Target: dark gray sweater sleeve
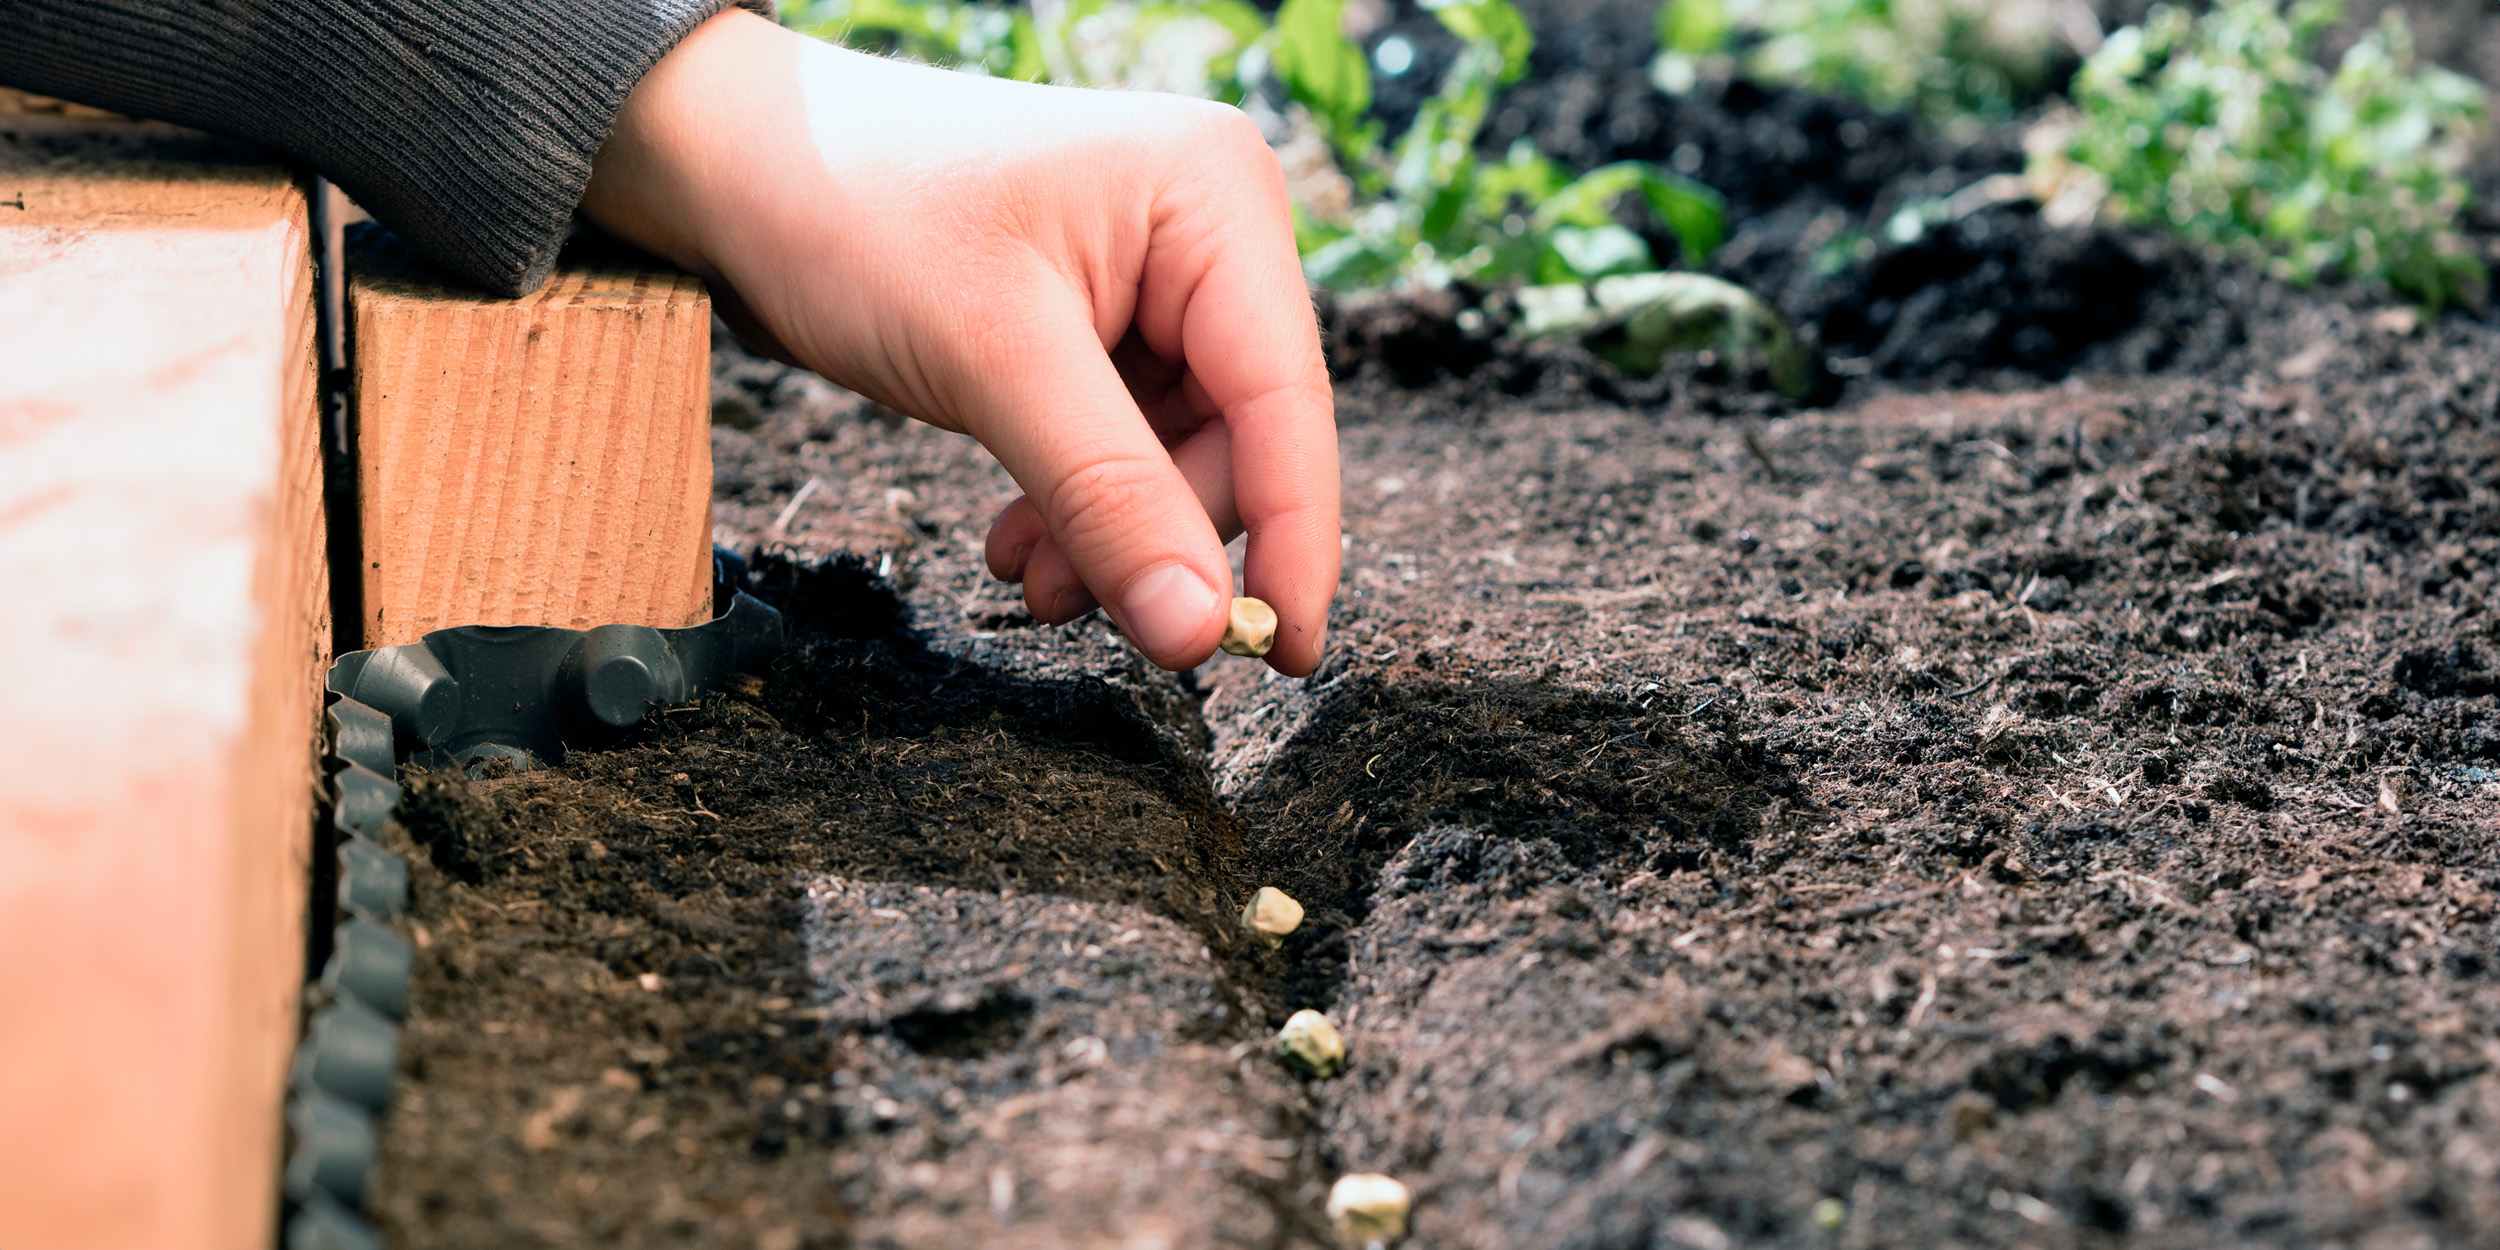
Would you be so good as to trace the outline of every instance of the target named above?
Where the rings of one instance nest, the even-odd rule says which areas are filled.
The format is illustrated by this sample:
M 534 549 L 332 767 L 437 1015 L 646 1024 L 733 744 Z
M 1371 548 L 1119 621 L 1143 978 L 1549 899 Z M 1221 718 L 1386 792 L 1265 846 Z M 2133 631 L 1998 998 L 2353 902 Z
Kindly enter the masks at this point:
M 590 177 L 591 165 L 627 95 L 644 74 L 702 21 L 737 2 L 770 15 L 772 0 L 0 0 L 0 84 L 123 113 L 169 121 L 264 144 L 317 169 L 436 263 L 492 292 L 521 295 L 544 281 Z

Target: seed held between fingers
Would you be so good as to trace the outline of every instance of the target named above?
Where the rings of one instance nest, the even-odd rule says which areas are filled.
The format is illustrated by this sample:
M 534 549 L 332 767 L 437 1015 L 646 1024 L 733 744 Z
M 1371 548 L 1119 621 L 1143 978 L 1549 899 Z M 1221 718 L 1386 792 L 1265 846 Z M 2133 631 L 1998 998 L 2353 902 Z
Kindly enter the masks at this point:
M 1304 1009 L 1294 1013 L 1277 1035 L 1277 1049 L 1280 1057 L 1288 1067 L 1313 1078 L 1328 1079 L 1343 1071 L 1346 1061 L 1346 1048 L 1340 1032 L 1326 1016 L 1317 1010 Z
M 1278 619 L 1273 607 L 1260 599 L 1245 597 L 1232 598 L 1225 634 L 1219 645 L 1224 652 L 1237 656 L 1254 658 L 1266 656 L 1275 641 Z
M 1272 943 L 1293 932 L 1301 925 L 1305 911 L 1300 903 L 1276 887 L 1263 885 L 1254 894 L 1242 912 L 1241 919 L 1244 926 L 1260 934 Z
M 1350 1174 L 1339 1178 L 1332 1186 L 1325 1211 L 1342 1239 L 1354 1245 L 1395 1242 L 1406 1235 L 1411 1200 L 1407 1188 L 1399 1181 L 1381 1174 Z

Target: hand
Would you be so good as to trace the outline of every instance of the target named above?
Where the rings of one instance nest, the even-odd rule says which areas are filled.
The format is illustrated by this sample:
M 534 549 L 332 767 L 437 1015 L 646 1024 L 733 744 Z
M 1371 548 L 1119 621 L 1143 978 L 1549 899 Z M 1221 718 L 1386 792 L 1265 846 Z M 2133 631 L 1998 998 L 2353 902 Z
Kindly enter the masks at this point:
M 1282 172 L 1253 125 L 1234 108 L 1174 96 L 1047 87 L 946 71 L 839 49 L 735 9 L 706 22 L 636 86 L 597 162 L 583 211 L 601 226 L 711 280 L 725 316 L 762 347 L 899 411 L 979 439 L 1025 491 L 993 523 L 986 554 L 993 574 L 1022 584 L 1030 611 L 1055 624 L 1103 606 L 1136 647 L 1166 669 L 1191 667 L 1213 653 L 1234 592 L 1223 542 L 1247 530 L 1246 593 L 1268 600 L 1281 620 L 1269 664 L 1297 677 L 1315 668 L 1339 572 L 1338 481 L 1332 398 L 1293 241 Z

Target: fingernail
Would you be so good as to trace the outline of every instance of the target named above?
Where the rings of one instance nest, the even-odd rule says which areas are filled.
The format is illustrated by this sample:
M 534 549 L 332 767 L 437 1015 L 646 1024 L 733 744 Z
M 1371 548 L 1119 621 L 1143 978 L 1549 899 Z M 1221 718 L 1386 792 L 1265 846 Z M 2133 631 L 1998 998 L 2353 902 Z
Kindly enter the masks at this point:
M 1219 608 L 1219 593 L 1188 566 L 1179 564 L 1168 564 L 1149 571 L 1130 585 L 1122 605 L 1121 622 L 1125 633 L 1137 647 L 1151 655 L 1168 655 L 1182 650 L 1206 630 Z

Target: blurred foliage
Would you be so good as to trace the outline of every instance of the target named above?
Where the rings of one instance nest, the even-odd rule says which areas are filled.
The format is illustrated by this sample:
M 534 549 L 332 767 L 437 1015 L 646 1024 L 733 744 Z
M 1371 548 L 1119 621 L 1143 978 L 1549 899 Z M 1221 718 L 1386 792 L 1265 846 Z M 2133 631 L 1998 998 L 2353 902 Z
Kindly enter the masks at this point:
M 2325 273 L 2393 289 L 2430 306 L 2481 299 L 2488 277 L 2455 229 L 2469 192 L 2459 175 L 2486 119 L 2485 93 L 2477 83 L 2436 67 L 2417 67 L 2407 26 L 2393 9 L 2328 72 L 2315 59 L 2319 38 L 2341 17 L 2337 0 L 2296 0 L 2286 13 L 2275 0 L 2221 0 L 2203 13 L 2158 5 L 2141 26 L 2118 31 L 2083 67 L 2070 91 L 2077 110 L 2046 122 L 2031 135 L 2030 176 L 2052 223 L 2102 219 L 2163 223 L 2182 234 L 2254 255 L 2284 279 L 2304 284 Z
M 1341 0 L 1288 0 L 1278 16 L 1277 73 L 1294 101 L 1306 108 L 1329 139 L 1353 186 L 1350 208 L 1329 217 L 1298 210 L 1297 230 L 1311 281 L 1332 288 L 1377 286 L 1400 280 L 1436 288 L 1454 281 L 1489 283 L 1508 279 L 1557 284 L 1658 268 L 1648 243 L 1615 215 L 1617 202 L 1636 196 L 1675 239 L 1685 264 L 1702 264 L 1722 239 L 1724 204 L 1712 190 L 1645 163 L 1622 161 L 1573 177 L 1522 139 L 1497 162 L 1481 159 L 1475 145 L 1497 91 L 1524 73 L 1534 40 L 1523 17 L 1505 0 L 1427 0 L 1426 8 L 1465 44 L 1405 132 L 1384 146 L 1371 124 L 1360 122 L 1371 89 L 1361 52 L 1341 32 Z
M 1257 9 L 1239 0 L 1041 0 L 1031 6 L 950 2 L 946 0 L 796 0 L 783 6 L 783 22 L 814 36 L 866 50 L 897 53 L 934 64 L 996 76 L 1074 85 L 1155 90 L 1240 103 L 1265 73 L 1267 21 Z
M 1657 373 L 1669 353 L 1708 351 L 1730 368 L 1761 367 L 1775 390 L 1799 400 L 1810 395 L 1817 381 L 1807 355 L 1782 316 L 1745 288 L 1702 273 L 1675 272 L 1610 276 L 1591 283 L 1524 287 L 1515 296 L 1519 314 L 1511 333 L 1524 340 L 1570 335 L 1581 339 L 1594 353 L 1628 373 L 1643 375 Z
M 1681 95 L 1710 69 L 1738 72 L 1749 78 L 1856 97 L 1885 112 L 1911 109 L 1936 126 L 2010 119 L 2021 102 L 2045 88 L 2060 62 L 2098 41 L 2097 23 L 2081 0 L 1666 0 L 1657 18 L 1660 53 L 1651 74 L 1660 89 Z
M 1695 265 L 1708 257 L 1721 239 L 1723 204 L 1710 189 L 1642 163 L 1615 163 L 1574 178 L 1523 141 L 1492 163 L 1477 155 L 1475 143 L 1496 93 L 1525 72 L 1534 36 L 1509 0 L 1427 0 L 1427 7 L 1465 46 L 1413 123 L 1392 142 L 1369 115 L 1372 99 L 1369 58 L 1343 31 L 1343 0 L 1286 0 L 1272 24 L 1241 0 L 1036 0 L 1030 7 L 927 0 L 797 0 L 784 8 L 784 21 L 818 37 L 978 73 L 1065 84 L 1162 90 L 1243 104 L 1270 77 L 1327 145 L 1328 158 L 1295 180 L 1297 233 L 1311 281 L 1339 290 L 1408 281 L 1436 288 L 1454 281 L 1579 281 L 1658 268 L 1648 243 L 1614 215 L 1617 202 L 1637 196 Z
M 1345 154 L 1367 153 L 1379 142 L 1379 126 L 1364 120 L 1373 100 L 1369 64 L 1363 50 L 1342 34 L 1342 0 L 1286 0 L 1276 14 L 1273 60 L 1276 75 L 1290 97 L 1305 107 L 1335 150 Z

